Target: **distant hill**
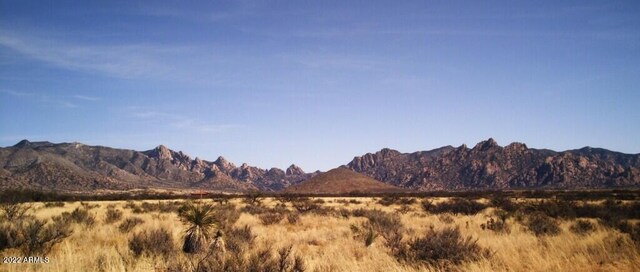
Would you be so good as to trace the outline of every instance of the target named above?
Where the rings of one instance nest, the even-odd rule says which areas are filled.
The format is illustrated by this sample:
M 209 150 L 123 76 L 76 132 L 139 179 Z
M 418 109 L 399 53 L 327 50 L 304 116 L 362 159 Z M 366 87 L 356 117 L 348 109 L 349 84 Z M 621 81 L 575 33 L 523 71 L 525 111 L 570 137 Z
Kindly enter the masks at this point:
M 180 151 L 176 152 L 162 145 L 147 151 L 138 151 L 100 146 L 91 146 L 80 143 L 58 143 L 21 141 L 13 146 L 0 148 L 0 190 L 8 188 L 21 188 L 40 190 L 92 192 L 96 190 L 170 189 L 192 189 L 223 192 L 241 192 L 249 190 L 259 190 L 267 192 L 279 191 L 307 180 L 303 187 L 291 187 L 288 191 L 301 190 L 323 193 L 343 193 L 347 191 L 363 191 L 382 190 L 398 187 L 413 191 L 456 190 L 545 189 L 640 188 L 640 154 L 627 154 L 589 147 L 559 152 L 550 150 L 528 148 L 524 143 L 512 143 L 503 147 L 491 138 L 476 144 L 472 149 L 464 145 L 457 147 L 447 146 L 432 150 L 409 153 L 403 153 L 387 148 L 355 158 L 344 167 L 359 173 L 354 173 L 343 168 L 336 169 L 312 179 L 321 172 L 306 173 L 294 164 L 284 170 L 276 168 L 264 169 L 244 164 L 237 166 L 220 156 L 215 162 L 194 158 Z
M 346 166 L 350 169 L 395 186 L 422 191 L 445 190 L 466 190 L 481 189 L 485 190 L 538 188 L 563 189 L 619 188 L 640 186 L 640 154 L 624 154 L 603 149 L 586 147 L 581 149 L 559 152 L 543 149 L 532 149 L 521 143 L 512 143 L 504 147 L 498 145 L 495 140 L 489 139 L 476 144 L 472 149 L 464 145 L 456 148 L 448 146 L 429 151 L 423 151 L 412 153 L 403 153 L 389 149 L 356 157 Z
M 344 167 L 339 167 L 318 175 L 297 185 L 293 185 L 284 190 L 289 193 L 310 194 L 337 194 L 352 193 L 356 192 L 361 193 L 373 193 L 396 192 L 404 191 L 399 188 L 379 181 Z
M 299 167 L 292 165 L 286 171 L 276 168 L 262 169 L 244 164 L 238 167 L 221 157 L 212 162 L 190 157 L 182 152 L 176 152 L 162 145 L 147 151 L 138 151 L 98 146 L 90 146 L 79 143 L 69 143 L 31 142 L 24 140 L 13 146 L 0 149 L 0 188 L 26 188 L 39 190 L 74 191 L 148 189 L 191 189 L 195 188 L 213 191 L 234 192 L 253 190 L 273 191 L 282 189 L 292 184 L 298 183 L 314 175 L 305 173 Z

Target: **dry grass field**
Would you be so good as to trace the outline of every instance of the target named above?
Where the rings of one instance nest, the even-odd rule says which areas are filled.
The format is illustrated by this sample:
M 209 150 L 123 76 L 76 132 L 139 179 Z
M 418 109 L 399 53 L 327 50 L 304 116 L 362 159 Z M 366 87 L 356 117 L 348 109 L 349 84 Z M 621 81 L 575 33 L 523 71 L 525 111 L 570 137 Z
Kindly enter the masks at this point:
M 232 199 L 228 201 L 202 200 L 186 205 L 187 201 L 178 200 L 36 203 L 20 204 L 17 212 L 4 206 L 0 226 L 0 254 L 3 258 L 0 271 L 261 271 L 640 271 L 640 261 L 637 216 L 637 203 L 595 201 L 566 204 L 551 201 L 503 199 L 480 199 L 476 201 L 445 198 L 326 198 L 292 198 Z M 47 257 L 48 264 L 3 263 L 11 256 Z M 597 216 L 584 216 L 595 212 L 596 207 L 603 208 Z

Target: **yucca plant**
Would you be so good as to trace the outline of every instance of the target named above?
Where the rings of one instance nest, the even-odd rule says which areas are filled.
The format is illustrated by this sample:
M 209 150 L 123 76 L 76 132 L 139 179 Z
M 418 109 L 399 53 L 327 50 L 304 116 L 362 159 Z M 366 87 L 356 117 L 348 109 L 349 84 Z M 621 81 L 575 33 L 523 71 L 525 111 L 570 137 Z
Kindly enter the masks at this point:
M 188 203 L 179 210 L 179 215 L 183 223 L 187 224 L 188 228 L 185 234 L 183 247 L 183 251 L 187 253 L 195 253 L 200 252 L 208 246 L 211 236 L 213 228 L 219 225 L 219 223 L 210 205 L 196 205 Z

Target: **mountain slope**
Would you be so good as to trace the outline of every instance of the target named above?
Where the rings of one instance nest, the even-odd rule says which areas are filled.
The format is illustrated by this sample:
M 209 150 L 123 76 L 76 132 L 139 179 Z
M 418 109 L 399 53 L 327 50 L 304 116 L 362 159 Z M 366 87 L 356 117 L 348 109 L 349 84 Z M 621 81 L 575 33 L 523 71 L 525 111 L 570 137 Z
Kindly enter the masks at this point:
M 564 188 L 568 189 L 595 188 L 640 187 L 640 154 L 633 155 L 592 148 L 586 148 L 561 152 L 547 150 L 531 149 L 521 143 L 513 143 L 501 148 L 493 139 L 488 139 L 469 149 L 465 145 L 455 148 L 449 146 L 430 151 L 403 153 L 393 150 L 387 149 L 357 157 L 347 164 L 348 168 L 371 177 L 396 186 L 421 190 L 507 189 L 512 188 Z
M 63 191 L 124 190 L 152 188 L 177 189 L 199 189 L 215 191 L 238 192 L 249 190 L 279 191 L 313 177 L 320 172 L 306 173 L 293 164 L 286 170 L 276 168 L 264 169 L 247 165 L 236 166 L 222 157 L 212 162 L 190 157 L 182 152 L 177 152 L 161 145 L 149 151 L 138 151 L 72 143 L 31 142 L 24 140 L 13 146 L 0 149 L 0 188 L 22 188 Z M 346 167 L 372 178 L 397 187 L 421 191 L 440 190 L 507 189 L 530 188 L 576 189 L 640 187 L 640 154 L 627 154 L 589 147 L 561 152 L 542 149 L 532 149 L 521 143 L 513 143 L 503 147 L 490 138 L 470 148 L 464 145 L 456 148 L 447 146 L 429 151 L 403 153 L 388 149 L 354 158 Z M 347 185 L 334 186 L 330 182 L 327 188 L 314 187 L 308 190 L 340 193 Z M 366 182 L 362 188 L 378 188 Z M 363 180 L 344 174 L 352 180 Z
M 119 190 L 153 188 L 196 188 L 225 191 L 241 191 L 258 189 L 267 191 L 280 189 L 299 182 L 311 176 L 293 164 L 286 172 L 276 168 L 266 170 L 244 164 L 240 168 L 220 157 L 214 162 L 191 158 L 182 152 L 175 152 L 162 145 L 150 150 L 142 152 L 98 146 L 89 146 L 78 143 L 67 143 L 55 144 L 47 142 L 31 142 L 24 140 L 11 147 L 0 148 L 0 188 L 12 187 L 64 191 L 85 191 L 101 189 Z
M 356 192 L 361 193 L 371 193 L 394 192 L 398 192 L 402 191 L 400 188 L 381 182 L 364 175 L 343 167 L 339 167 L 318 175 L 297 185 L 293 185 L 284 190 L 289 193 L 310 194 L 340 194 Z

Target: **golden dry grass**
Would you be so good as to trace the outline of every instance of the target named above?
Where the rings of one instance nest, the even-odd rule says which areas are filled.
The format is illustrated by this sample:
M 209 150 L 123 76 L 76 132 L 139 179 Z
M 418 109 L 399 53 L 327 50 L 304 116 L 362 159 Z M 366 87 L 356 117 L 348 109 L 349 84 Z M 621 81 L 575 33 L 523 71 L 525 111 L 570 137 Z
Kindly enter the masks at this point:
M 449 226 L 459 226 L 463 235 L 477 238 L 478 244 L 493 251 L 493 255 L 478 261 L 464 263 L 454 268 L 464 271 L 640 271 L 640 255 L 638 249 L 627 236 L 611 229 L 600 226 L 593 232 L 583 237 L 569 232 L 570 222 L 564 221 L 561 226 L 563 230 L 560 235 L 551 237 L 536 237 L 510 218 L 511 232 L 507 235 L 481 229 L 480 225 L 486 222 L 492 210 L 488 209 L 479 214 L 471 216 L 454 216 L 454 223 L 447 224 L 438 219 L 438 215 L 425 214 L 418 203 L 410 205 L 411 212 L 398 213 L 399 205 L 381 206 L 372 198 L 357 198 L 360 204 L 337 203 L 337 199 L 351 198 L 323 198 L 325 207 L 345 208 L 351 210 L 361 208 L 382 210 L 399 214 L 405 227 L 407 237 L 419 236 L 430 228 L 440 229 Z M 73 235 L 54 247 L 49 256 L 49 264 L 0 264 L 0 271 L 16 272 L 27 271 L 160 271 L 166 269 L 167 261 L 160 258 L 134 257 L 128 247 L 128 241 L 134 232 L 161 227 L 170 230 L 174 236 L 176 249 L 180 248 L 185 227 L 180 221 L 176 213 L 164 213 L 154 212 L 133 214 L 124 201 L 90 202 L 100 206 L 89 211 L 96 216 L 97 222 L 92 229 L 75 224 Z M 413 271 L 438 270 L 432 267 L 399 263 L 379 239 L 367 248 L 362 241 L 354 239 L 349 226 L 363 222 L 364 218 L 356 217 L 342 218 L 312 214 L 303 214 L 299 223 L 289 224 L 286 219 L 276 224 L 264 226 L 258 217 L 244 212 L 235 224 L 238 228 L 249 224 L 257 236 L 255 249 L 266 246 L 277 248 L 293 244 L 295 255 L 303 256 L 308 271 Z M 129 233 L 121 233 L 117 227 L 119 223 L 103 224 L 108 204 L 124 211 L 123 218 L 134 216 L 142 218 L 145 223 L 136 227 Z M 41 203 L 33 204 L 32 214 L 39 218 L 45 219 L 82 206 L 76 201 L 59 208 L 55 207 L 47 208 Z M 0 256 L 21 256 L 17 250 L 5 250 Z M 278 202 L 273 199 L 264 199 L 262 204 L 273 208 Z M 239 198 L 230 202 L 238 207 L 245 206 Z

